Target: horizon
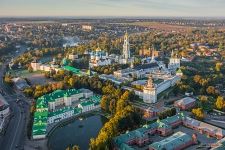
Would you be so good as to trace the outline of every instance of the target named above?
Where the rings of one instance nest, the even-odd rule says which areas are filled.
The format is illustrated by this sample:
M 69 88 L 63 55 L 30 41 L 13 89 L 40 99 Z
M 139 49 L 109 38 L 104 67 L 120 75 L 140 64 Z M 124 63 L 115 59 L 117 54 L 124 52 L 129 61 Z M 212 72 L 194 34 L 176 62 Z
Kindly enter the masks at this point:
M 54 6 L 53 4 L 53 0 L 41 0 L 37 1 L 27 0 L 0 0 L 0 17 L 56 17 L 60 16 L 89 17 L 97 17 L 101 16 L 116 17 L 163 17 L 190 17 L 188 16 L 197 17 L 209 17 L 218 18 L 225 17 L 225 11 L 224 9 L 225 5 L 225 1 L 221 0 L 216 0 L 212 1 L 208 0 L 188 0 L 190 1 L 182 0 L 171 0 L 167 1 L 163 0 L 141 0 L 137 1 L 133 0 L 68 0 L 66 1 L 54 0 Z

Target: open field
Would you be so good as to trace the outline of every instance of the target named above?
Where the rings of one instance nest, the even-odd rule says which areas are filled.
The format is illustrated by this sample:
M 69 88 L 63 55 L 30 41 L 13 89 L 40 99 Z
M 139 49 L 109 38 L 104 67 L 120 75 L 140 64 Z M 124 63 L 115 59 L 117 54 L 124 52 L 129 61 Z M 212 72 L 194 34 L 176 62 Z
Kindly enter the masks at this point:
M 169 30 L 172 31 L 170 30 L 178 31 L 176 30 L 183 31 L 187 31 L 193 28 L 194 27 L 186 26 L 172 25 L 160 23 L 158 22 L 132 22 L 134 23 L 129 23 L 129 25 L 133 25 L 138 26 L 148 27 L 154 29 L 159 29 L 169 31 Z
M 174 31 L 187 32 L 192 30 L 193 29 L 216 29 L 218 30 L 225 31 L 225 27 L 203 27 L 199 28 L 201 27 L 187 26 L 189 25 L 185 26 L 184 24 L 184 26 L 172 24 L 168 24 L 157 22 L 134 22 L 132 23 L 126 23 L 129 25 L 139 26 L 148 27 L 152 29 L 155 29 L 169 31 Z
M 40 71 L 30 72 L 27 70 L 18 70 L 14 71 L 11 71 L 11 74 L 15 77 L 19 77 L 28 79 L 29 82 L 33 85 L 44 85 L 48 83 L 52 83 L 55 81 L 52 81 L 52 80 L 45 77 L 43 73 L 43 72 Z

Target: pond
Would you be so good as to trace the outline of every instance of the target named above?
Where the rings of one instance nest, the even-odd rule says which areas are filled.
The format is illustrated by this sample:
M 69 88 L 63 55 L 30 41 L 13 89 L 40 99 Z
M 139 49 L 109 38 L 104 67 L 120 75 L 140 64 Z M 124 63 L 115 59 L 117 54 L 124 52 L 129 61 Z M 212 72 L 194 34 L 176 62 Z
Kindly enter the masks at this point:
M 78 119 L 74 120 L 63 126 L 56 129 L 50 136 L 48 142 L 48 146 L 50 150 L 64 150 L 70 145 L 77 145 L 79 146 L 81 150 L 88 150 L 89 146 L 90 139 L 97 136 L 101 128 L 107 120 L 107 119 L 99 115 L 88 115 L 90 116 L 82 117 L 84 119 Z

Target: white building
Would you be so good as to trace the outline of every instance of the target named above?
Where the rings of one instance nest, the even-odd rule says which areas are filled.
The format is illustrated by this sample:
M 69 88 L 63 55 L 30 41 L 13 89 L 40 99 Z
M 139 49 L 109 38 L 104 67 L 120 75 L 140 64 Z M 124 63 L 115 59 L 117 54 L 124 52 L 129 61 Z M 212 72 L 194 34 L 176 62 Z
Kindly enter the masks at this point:
M 61 121 L 63 119 L 65 119 L 73 116 L 74 114 L 74 108 L 66 107 L 67 108 L 59 109 L 57 110 L 49 113 L 48 116 L 48 124 L 49 124 Z
M 68 57 L 68 59 L 73 60 L 75 60 L 79 58 L 77 54 L 69 54 Z
M 149 78 L 146 86 L 144 86 L 143 93 L 143 101 L 146 103 L 156 103 L 157 99 L 157 89 L 156 89 L 154 84 L 153 81 L 152 77 L 150 76 Z
M 82 98 L 84 98 L 82 97 L 88 98 L 94 95 L 92 94 L 94 93 L 89 93 L 88 96 L 86 92 L 85 91 L 85 95 L 82 91 L 74 89 L 72 89 L 65 91 L 61 90 L 57 90 L 50 94 L 49 95 L 50 98 L 48 100 L 48 104 L 49 110 L 56 110 L 54 109 L 58 106 L 64 105 L 67 106 L 71 106 L 73 102 L 77 101 Z
M 174 54 L 174 53 L 172 50 L 170 61 L 168 65 L 168 69 L 174 72 L 175 71 L 179 68 L 180 68 L 180 58 L 178 58 L 178 56 Z
M 96 109 L 100 107 L 100 103 L 95 103 L 92 101 L 87 101 L 80 103 L 78 106 L 78 108 L 82 109 L 82 113 L 90 111 Z
M 143 101 L 147 103 L 156 103 L 157 101 L 157 95 L 164 91 L 173 86 L 180 80 L 180 76 L 175 75 L 173 76 L 169 74 L 165 74 L 158 72 L 160 73 L 152 73 L 148 80 L 146 85 L 144 86 L 143 91 L 135 89 L 136 88 L 128 87 L 124 86 L 123 89 L 130 90 L 130 91 L 134 91 L 135 94 L 141 98 L 143 98 Z M 144 80 L 138 80 L 140 81 L 135 81 L 134 84 L 142 86 Z M 162 80 L 160 83 L 156 84 L 153 83 L 153 78 L 155 79 Z
M 98 48 L 94 51 L 91 52 L 90 57 L 91 57 L 89 62 L 89 66 L 90 68 L 100 66 L 110 65 L 111 64 L 111 60 L 108 56 L 108 53 L 107 52 L 103 52 L 98 45 Z
M 89 25 L 82 25 L 82 30 L 87 31 L 91 31 L 93 28 L 93 26 Z
M 43 63 L 37 62 L 35 59 L 32 63 L 31 61 L 31 66 L 34 72 L 35 71 L 48 71 L 55 70 L 57 72 L 60 70 L 59 65 L 54 64 L 54 60 L 56 59 L 53 59 L 53 61 L 51 65 L 45 64 L 41 64 Z

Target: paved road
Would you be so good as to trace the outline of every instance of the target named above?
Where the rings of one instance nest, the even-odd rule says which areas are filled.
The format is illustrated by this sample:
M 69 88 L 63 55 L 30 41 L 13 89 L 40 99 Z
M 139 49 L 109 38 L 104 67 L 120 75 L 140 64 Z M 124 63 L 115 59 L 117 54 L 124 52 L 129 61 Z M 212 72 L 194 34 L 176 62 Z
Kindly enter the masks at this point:
M 26 135 L 25 129 L 26 127 L 26 121 L 27 115 L 29 112 L 29 105 L 24 101 L 27 101 L 27 99 L 20 94 L 19 95 L 11 88 L 7 86 L 3 83 L 3 78 L 2 78 L 5 72 L 6 65 L 9 63 L 7 62 L 2 65 L 0 72 L 0 88 L 3 90 L 4 96 L 8 102 L 10 106 L 10 108 L 12 112 L 12 118 L 11 118 L 6 130 L 5 134 L 1 137 L 0 138 L 0 149 L 3 150 L 8 150 L 23 149 L 23 147 Z M 22 54 L 25 50 L 24 46 L 19 53 L 15 54 L 15 57 L 20 56 L 18 55 Z M 16 99 L 19 98 L 22 100 L 20 102 L 16 103 Z

